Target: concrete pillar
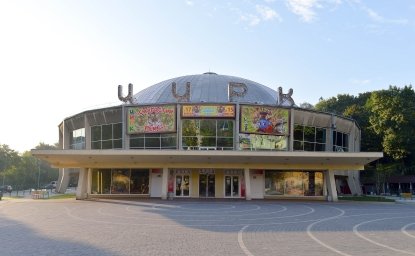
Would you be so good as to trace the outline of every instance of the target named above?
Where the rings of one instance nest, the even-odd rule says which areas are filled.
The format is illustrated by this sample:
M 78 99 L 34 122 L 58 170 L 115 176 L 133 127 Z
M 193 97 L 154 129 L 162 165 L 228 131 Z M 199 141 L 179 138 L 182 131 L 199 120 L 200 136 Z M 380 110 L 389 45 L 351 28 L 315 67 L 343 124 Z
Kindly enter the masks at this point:
M 348 184 L 351 191 L 352 195 L 362 195 L 362 192 L 360 184 L 359 177 L 355 174 L 359 174 L 352 171 L 349 171 L 348 174 Z
M 92 186 L 92 169 L 88 168 L 87 179 L 87 194 L 89 195 L 91 194 Z
M 338 200 L 337 192 L 336 187 L 334 173 L 334 171 L 326 170 L 324 173 L 325 182 L 327 185 L 328 194 L 327 197 L 328 201 L 335 202 L 339 201 Z
M 167 167 L 163 167 L 162 180 L 162 186 L 161 195 L 161 199 L 165 200 L 167 199 L 167 195 L 168 179 L 168 169 Z
M 245 187 L 245 194 L 246 200 L 250 200 L 252 199 L 251 194 L 251 186 L 250 173 L 249 168 L 244 168 Z
M 83 168 L 79 170 L 78 186 L 76 192 L 76 199 L 79 200 L 86 199 L 87 197 L 87 187 L 88 173 L 88 169 Z
M 71 169 L 67 168 L 60 168 L 59 171 L 59 175 L 56 188 L 56 192 L 59 193 L 65 193 L 68 186 L 70 177 L 69 174 L 71 173 Z

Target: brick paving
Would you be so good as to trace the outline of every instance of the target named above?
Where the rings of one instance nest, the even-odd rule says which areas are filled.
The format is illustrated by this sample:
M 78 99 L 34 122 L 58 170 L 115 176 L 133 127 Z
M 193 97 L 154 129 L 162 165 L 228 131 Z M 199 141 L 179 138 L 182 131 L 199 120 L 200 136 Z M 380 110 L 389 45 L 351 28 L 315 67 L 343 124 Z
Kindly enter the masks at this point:
M 57 200 L 45 200 L 17 199 L 0 201 L 0 255 L 297 255 L 366 255 L 415 255 L 415 205 L 392 203 L 363 203 L 341 202 L 337 203 L 284 201 L 188 200 L 163 201 L 159 200 L 112 200 L 80 201 L 71 199 Z

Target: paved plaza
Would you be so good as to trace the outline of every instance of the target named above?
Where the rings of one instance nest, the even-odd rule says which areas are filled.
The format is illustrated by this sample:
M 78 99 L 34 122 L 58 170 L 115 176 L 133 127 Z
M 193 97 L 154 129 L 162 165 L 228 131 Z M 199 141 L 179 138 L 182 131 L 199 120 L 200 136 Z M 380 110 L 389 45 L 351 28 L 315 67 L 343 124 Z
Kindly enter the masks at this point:
M 394 203 L 363 203 L 341 202 L 337 203 L 315 202 L 277 201 L 175 200 L 171 201 L 153 200 L 130 201 L 126 200 L 110 200 L 78 201 L 73 199 L 49 200 L 16 199 L 0 201 L 0 255 L 294 255 L 298 256 L 305 255 L 369 255 L 415 255 L 415 205 Z

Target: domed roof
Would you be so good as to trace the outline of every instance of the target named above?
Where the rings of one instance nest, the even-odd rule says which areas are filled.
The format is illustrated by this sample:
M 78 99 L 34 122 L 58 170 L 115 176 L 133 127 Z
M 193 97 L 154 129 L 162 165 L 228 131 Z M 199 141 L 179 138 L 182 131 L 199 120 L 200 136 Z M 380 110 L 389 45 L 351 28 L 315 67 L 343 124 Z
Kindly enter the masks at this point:
M 255 82 L 242 78 L 233 76 L 219 75 L 212 72 L 208 72 L 203 74 L 183 76 L 166 80 L 151 86 L 135 94 L 132 99 L 132 104 L 149 104 L 172 103 L 182 102 L 197 103 L 226 103 L 231 102 L 250 103 L 276 105 L 278 94 L 275 90 Z M 234 86 L 231 90 L 232 94 L 228 96 L 230 84 Z M 186 83 L 190 83 L 190 89 L 186 88 Z M 189 97 L 186 97 L 187 92 Z

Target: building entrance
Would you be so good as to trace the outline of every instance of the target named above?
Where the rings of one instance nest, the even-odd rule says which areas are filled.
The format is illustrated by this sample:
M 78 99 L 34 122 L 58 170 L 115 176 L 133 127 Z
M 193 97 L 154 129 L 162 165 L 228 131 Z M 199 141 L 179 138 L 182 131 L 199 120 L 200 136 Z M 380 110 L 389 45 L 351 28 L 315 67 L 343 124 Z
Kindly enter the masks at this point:
M 188 175 L 176 175 L 175 183 L 175 195 L 179 197 L 180 196 L 188 197 L 190 194 L 190 176 Z
M 239 176 L 235 175 L 226 175 L 225 178 L 225 197 L 240 197 L 240 180 Z
M 199 197 L 215 197 L 215 174 L 199 174 Z

